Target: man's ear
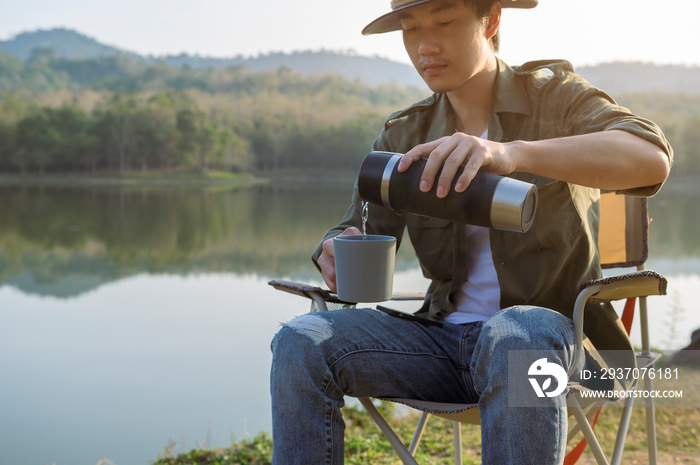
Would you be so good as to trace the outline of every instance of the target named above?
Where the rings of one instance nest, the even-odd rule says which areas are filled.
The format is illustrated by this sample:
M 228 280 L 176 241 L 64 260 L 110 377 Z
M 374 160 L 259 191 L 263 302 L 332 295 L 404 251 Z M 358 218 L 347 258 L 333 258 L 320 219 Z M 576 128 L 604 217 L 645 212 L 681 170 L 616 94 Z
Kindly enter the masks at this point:
M 489 16 L 488 21 L 486 32 L 486 39 L 489 40 L 497 33 L 500 26 L 501 12 L 501 3 L 497 1 L 492 4 Z

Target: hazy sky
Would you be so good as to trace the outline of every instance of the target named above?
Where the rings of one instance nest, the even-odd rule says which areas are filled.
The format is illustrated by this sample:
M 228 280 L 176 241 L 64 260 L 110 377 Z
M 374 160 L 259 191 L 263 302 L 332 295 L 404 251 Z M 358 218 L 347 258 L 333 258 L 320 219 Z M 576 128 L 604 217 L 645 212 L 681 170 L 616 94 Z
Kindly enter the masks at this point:
M 163 55 L 183 52 L 217 57 L 248 56 L 274 51 L 317 50 L 324 48 L 334 50 L 353 50 L 362 55 L 377 55 L 407 62 L 399 33 L 363 37 L 360 32 L 367 23 L 389 10 L 389 0 L 30 0 L 0 0 L 0 40 L 10 39 L 20 32 L 58 27 L 72 28 L 105 43 L 142 54 Z M 698 0 L 655 1 L 649 0 L 542 0 L 535 10 L 504 10 L 501 29 L 502 38 L 501 57 L 514 65 L 531 59 L 566 58 L 578 66 L 616 60 L 632 60 L 665 63 L 700 65 L 700 4 Z

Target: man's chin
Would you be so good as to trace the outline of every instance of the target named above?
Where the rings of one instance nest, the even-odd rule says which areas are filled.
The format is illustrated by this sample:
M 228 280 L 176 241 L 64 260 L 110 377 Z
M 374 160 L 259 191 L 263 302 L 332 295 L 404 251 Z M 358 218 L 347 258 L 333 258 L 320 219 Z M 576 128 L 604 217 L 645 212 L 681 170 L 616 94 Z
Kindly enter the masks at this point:
M 445 93 L 453 90 L 453 86 L 452 86 L 439 76 L 431 76 L 420 73 L 421 77 L 430 90 L 435 93 Z
M 453 89 L 449 86 L 442 83 L 438 83 L 430 82 L 426 80 L 424 80 L 424 81 L 430 90 L 435 93 L 446 93 L 452 90 Z

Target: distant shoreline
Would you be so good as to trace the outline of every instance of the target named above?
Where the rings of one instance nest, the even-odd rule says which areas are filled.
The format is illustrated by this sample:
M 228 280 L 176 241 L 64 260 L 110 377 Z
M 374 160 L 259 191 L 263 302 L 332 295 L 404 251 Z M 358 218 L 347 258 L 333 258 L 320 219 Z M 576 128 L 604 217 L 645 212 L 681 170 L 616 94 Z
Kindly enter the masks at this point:
M 44 186 L 57 187 L 88 186 L 121 187 L 205 187 L 209 186 L 246 187 L 271 183 L 278 184 L 301 183 L 305 184 L 352 183 L 358 174 L 350 172 L 317 172 L 298 170 L 281 170 L 281 171 L 252 174 L 233 174 L 224 172 L 210 171 L 201 173 L 191 172 L 182 172 L 160 173 L 154 172 L 118 174 L 114 173 L 53 173 L 41 175 L 35 173 L 22 175 L 17 173 L 0 173 L 0 186 Z
M 172 172 L 168 173 L 148 172 L 139 172 L 123 174 L 109 173 L 54 173 L 41 175 L 35 174 L 0 173 L 0 186 L 50 186 L 55 187 L 88 186 L 141 187 L 202 187 L 211 186 L 244 187 L 267 184 L 294 184 L 298 183 L 309 184 L 352 184 L 357 177 L 357 173 L 352 171 L 322 171 L 291 169 L 268 172 L 261 172 L 253 174 L 235 174 L 217 171 L 197 172 Z M 700 193 L 700 177 L 694 176 L 674 175 L 673 173 L 660 192 L 687 192 L 691 194 Z
M 262 183 L 266 180 L 247 174 L 234 174 L 216 171 L 193 172 L 183 171 L 172 171 L 170 172 L 134 172 L 122 174 L 114 173 L 61 173 L 37 174 L 0 173 L 0 185 L 52 185 L 61 186 L 82 185 L 116 186 L 151 185 L 161 185 L 232 184 L 245 185 Z

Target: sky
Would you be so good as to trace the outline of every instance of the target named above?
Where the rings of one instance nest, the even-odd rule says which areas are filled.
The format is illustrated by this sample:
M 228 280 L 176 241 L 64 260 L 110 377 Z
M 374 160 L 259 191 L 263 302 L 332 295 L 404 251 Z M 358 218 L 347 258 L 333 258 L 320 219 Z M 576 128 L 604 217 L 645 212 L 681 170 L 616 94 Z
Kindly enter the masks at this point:
M 74 29 L 103 43 L 141 54 L 158 56 L 185 53 L 216 57 L 251 56 L 268 53 L 327 49 L 388 58 L 408 63 L 399 32 L 363 37 L 360 32 L 367 23 L 390 10 L 390 0 L 40 0 L 0 0 L 0 40 L 7 40 L 22 32 L 59 27 Z M 669 2 L 645 0 L 540 0 L 539 6 L 533 10 L 504 9 L 501 24 L 501 58 L 512 64 L 538 59 L 564 58 L 579 66 L 619 60 L 671 64 L 700 65 L 700 2 L 696 0 L 677 0 Z

